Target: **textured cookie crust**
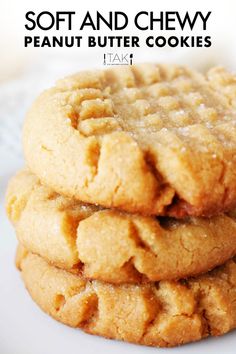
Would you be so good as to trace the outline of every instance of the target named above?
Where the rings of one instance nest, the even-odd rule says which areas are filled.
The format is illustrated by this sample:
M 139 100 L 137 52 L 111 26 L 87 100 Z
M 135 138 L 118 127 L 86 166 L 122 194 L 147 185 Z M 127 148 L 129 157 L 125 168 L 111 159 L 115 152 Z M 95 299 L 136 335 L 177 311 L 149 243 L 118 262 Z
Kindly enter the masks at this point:
M 214 267 L 222 264 L 236 254 L 236 219 L 233 215 L 229 216 L 224 214 L 208 219 L 189 217 L 180 221 L 167 218 L 161 221 L 153 217 L 146 217 L 109 210 L 102 210 L 95 206 L 87 205 L 59 195 L 47 187 L 41 185 L 37 177 L 26 171 L 22 171 L 12 179 L 9 185 L 7 195 L 7 214 L 15 226 L 18 239 L 28 250 L 41 256 L 50 262 L 57 266 L 73 272 L 81 273 L 84 277 L 106 281 L 113 283 L 154 281 L 184 278 L 206 272 Z
M 236 205 L 236 77 L 221 68 L 214 68 L 204 75 L 179 66 L 147 64 L 142 64 L 129 67 L 124 66 L 104 71 L 82 72 L 59 81 L 56 86 L 46 91 L 36 100 L 27 116 L 24 127 L 24 149 L 27 162 L 32 171 L 46 184 L 62 194 L 90 203 L 97 203 L 106 207 L 116 207 L 129 212 L 137 212 L 145 214 L 168 215 L 179 217 L 186 215 L 209 216 L 229 209 Z
M 236 263 L 232 260 L 227 262 L 224 266 L 191 280 L 175 282 L 171 281 L 164 281 L 142 285 L 112 285 L 96 281 L 87 281 L 81 277 L 59 269 L 50 265 L 40 257 L 20 251 L 17 258 L 17 265 L 21 270 L 23 280 L 34 301 L 46 312 L 56 319 L 68 325 L 81 328 L 89 333 L 130 342 L 154 346 L 174 346 L 199 340 L 210 335 L 216 336 L 221 335 L 236 327 Z

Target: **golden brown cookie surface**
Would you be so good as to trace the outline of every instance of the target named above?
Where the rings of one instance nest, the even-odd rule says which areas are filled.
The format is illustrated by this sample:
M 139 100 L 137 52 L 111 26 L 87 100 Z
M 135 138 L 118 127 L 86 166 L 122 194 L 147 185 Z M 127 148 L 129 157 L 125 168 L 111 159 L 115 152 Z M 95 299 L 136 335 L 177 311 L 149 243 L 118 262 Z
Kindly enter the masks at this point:
M 174 346 L 199 340 L 210 335 L 216 336 L 224 334 L 236 327 L 236 266 L 235 261 L 231 260 L 224 265 L 204 275 L 185 281 L 174 282 L 164 281 L 142 285 L 111 285 L 96 281 L 87 281 L 83 278 L 51 266 L 41 257 L 20 251 L 17 258 L 17 263 L 22 273 L 23 280 L 34 301 L 46 312 L 56 319 L 68 325 L 81 328 L 89 333 L 140 344 L 156 346 Z
M 45 183 L 58 192 L 86 202 L 97 203 L 106 207 L 116 207 L 129 212 L 139 212 L 144 214 L 169 215 L 180 217 L 187 215 L 201 215 L 209 216 L 229 209 L 236 205 L 236 114 L 236 78 L 222 68 L 211 69 L 205 76 L 183 67 L 167 65 L 141 64 L 133 67 L 120 67 L 106 71 L 82 72 L 60 81 L 55 87 L 44 92 L 34 103 L 27 117 L 24 128 L 24 145 L 25 155 L 30 168 Z
M 156 218 L 124 213 L 112 210 L 107 210 L 63 197 L 42 185 L 36 177 L 27 171 L 22 171 L 15 176 L 9 184 L 7 196 L 7 210 L 10 220 L 14 223 L 19 241 L 32 252 L 38 254 L 55 265 L 74 272 L 81 273 L 86 277 L 116 283 L 166 280 L 183 278 L 202 273 L 222 264 L 236 254 L 236 217 L 223 214 L 209 219 L 189 217 L 180 221 L 168 218 L 161 220 Z

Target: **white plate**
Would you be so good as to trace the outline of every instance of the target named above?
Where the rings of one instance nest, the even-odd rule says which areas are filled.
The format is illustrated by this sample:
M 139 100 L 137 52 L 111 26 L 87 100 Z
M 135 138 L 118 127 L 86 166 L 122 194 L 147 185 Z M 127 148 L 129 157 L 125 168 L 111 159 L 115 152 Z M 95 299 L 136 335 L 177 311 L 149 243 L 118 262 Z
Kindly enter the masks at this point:
M 117 354 L 123 353 L 128 354 L 145 354 L 154 352 L 163 353 L 168 350 L 138 346 L 88 335 L 79 330 L 67 327 L 53 320 L 42 312 L 33 302 L 26 291 L 20 279 L 20 275 L 14 267 L 14 255 L 17 242 L 16 242 L 13 229 L 6 218 L 4 208 L 4 196 L 7 182 L 9 178 L 23 163 L 20 144 L 20 129 L 23 113 L 32 97 L 38 90 L 30 81 L 21 81 L 0 87 L 0 216 L 1 233 L 0 238 L 0 354 L 75 354 L 81 353 L 86 354 L 102 353 Z M 197 343 L 187 345 L 169 350 L 174 354 L 200 354 L 211 354 L 220 353 L 235 354 L 236 342 L 236 332 L 234 331 L 222 337 L 207 339 Z

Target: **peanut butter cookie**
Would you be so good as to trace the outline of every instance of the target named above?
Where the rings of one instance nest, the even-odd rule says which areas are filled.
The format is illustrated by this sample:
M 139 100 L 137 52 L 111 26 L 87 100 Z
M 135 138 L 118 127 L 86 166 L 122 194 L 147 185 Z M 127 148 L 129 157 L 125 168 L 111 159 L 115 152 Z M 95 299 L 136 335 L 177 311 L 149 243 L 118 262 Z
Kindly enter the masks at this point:
M 12 179 L 9 185 L 7 195 L 7 210 L 10 220 L 14 223 L 18 239 L 28 250 L 41 256 L 53 264 L 64 269 L 77 273 L 81 273 L 84 277 L 102 280 L 114 283 L 154 281 L 184 278 L 205 272 L 223 263 L 236 254 L 236 217 L 224 214 L 210 218 L 200 218 L 190 217 L 180 220 L 168 218 L 160 219 L 104 209 L 73 200 L 62 196 L 54 192 L 49 188 L 42 185 L 37 178 L 28 171 L 22 171 Z
M 20 250 L 17 257 L 17 265 L 21 271 L 23 280 L 34 301 L 47 313 L 59 321 L 73 327 L 78 327 L 89 333 L 140 344 L 165 347 L 174 346 L 199 340 L 205 337 L 222 335 L 236 327 L 236 264 L 234 260 L 230 260 L 224 265 L 204 275 L 184 281 L 162 281 L 158 283 L 151 283 L 140 285 L 113 285 L 96 281 L 88 281 L 83 278 L 52 266 L 40 257 Z
M 34 103 L 27 116 L 24 127 L 24 148 L 26 159 L 30 168 L 44 183 L 60 193 L 85 202 L 96 203 L 108 208 L 115 207 L 129 212 L 180 217 L 188 215 L 201 216 L 210 216 L 230 209 L 236 205 L 236 77 L 222 68 L 213 68 L 205 76 L 182 66 L 147 64 L 141 64 L 128 67 L 124 66 L 109 70 L 82 72 L 59 81 L 56 86 L 44 92 Z

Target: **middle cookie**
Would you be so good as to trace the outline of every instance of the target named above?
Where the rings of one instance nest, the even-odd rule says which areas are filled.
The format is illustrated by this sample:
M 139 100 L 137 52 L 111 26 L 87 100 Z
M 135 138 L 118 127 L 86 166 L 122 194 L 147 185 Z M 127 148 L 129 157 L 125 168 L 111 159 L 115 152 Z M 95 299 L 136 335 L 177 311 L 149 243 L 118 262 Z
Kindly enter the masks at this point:
M 184 278 L 206 272 L 215 267 L 224 263 L 230 258 L 236 254 L 236 219 L 233 213 L 229 215 L 224 214 L 210 218 L 198 218 L 190 217 L 180 221 L 169 218 L 162 219 L 120 212 L 78 202 L 60 195 L 40 183 L 37 177 L 32 174 L 27 170 L 23 170 L 12 179 L 8 187 L 7 196 L 7 210 L 9 218 L 14 224 L 19 241 L 30 251 L 39 255 L 55 265 L 70 271 L 82 273 L 86 277 L 115 283 L 148 281 L 171 280 Z

